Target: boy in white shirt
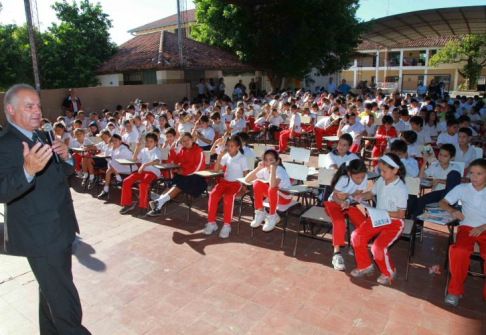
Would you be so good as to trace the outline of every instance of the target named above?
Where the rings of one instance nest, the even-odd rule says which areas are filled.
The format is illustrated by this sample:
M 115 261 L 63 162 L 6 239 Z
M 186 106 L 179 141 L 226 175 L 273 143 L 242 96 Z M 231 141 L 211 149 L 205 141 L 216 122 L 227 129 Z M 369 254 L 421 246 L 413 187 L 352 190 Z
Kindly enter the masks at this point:
M 192 135 L 194 139 L 197 139 L 196 144 L 204 151 L 209 151 L 213 143 L 215 136 L 215 132 L 213 128 L 209 126 L 209 119 L 206 115 L 202 115 L 196 124 L 196 126 L 193 130 Z
M 225 123 L 221 120 L 221 115 L 218 113 L 213 113 L 210 118 L 212 122 L 212 127 L 216 133 L 216 137 L 218 138 L 223 136 L 226 132 L 227 131 L 227 127 Z
M 477 158 L 483 158 L 481 157 L 476 157 L 476 151 L 469 144 L 472 133 L 470 128 L 460 128 L 458 132 L 458 145 L 455 146 L 456 150 L 455 161 L 460 162 L 465 162 L 465 169 L 468 169 L 470 163 Z
M 417 140 L 416 142 L 418 146 L 422 146 L 430 144 L 432 141 L 427 131 L 423 129 L 423 119 L 419 116 L 415 116 L 410 119 L 410 126 L 412 130 L 416 132 L 417 136 Z
M 359 159 L 359 157 L 353 153 L 352 154 L 349 150 L 353 142 L 353 137 L 349 134 L 343 134 L 340 138 L 336 148 L 331 151 L 328 155 L 325 164 L 324 168 L 329 169 L 338 169 L 342 164 L 355 159 Z
M 300 136 L 301 132 L 301 123 L 300 114 L 298 114 L 298 107 L 294 104 L 291 108 L 291 117 L 289 127 L 289 129 L 285 130 L 280 133 L 279 144 L 279 149 L 280 153 L 285 153 L 287 147 L 287 143 L 289 138 L 291 139 L 296 136 Z
M 454 145 L 454 146 L 458 144 L 458 137 L 457 133 L 458 127 L 458 121 L 454 119 L 451 119 L 447 121 L 447 131 L 440 134 L 437 139 L 437 144 L 438 146 L 442 146 L 444 144 L 450 144 Z
M 341 122 L 337 132 L 337 136 L 340 136 L 344 134 L 350 134 L 353 138 L 353 144 L 350 149 L 351 152 L 356 153 L 359 149 L 360 144 L 361 140 L 361 136 L 367 135 L 364 126 L 360 123 L 356 121 L 356 115 L 353 113 L 347 114 Z

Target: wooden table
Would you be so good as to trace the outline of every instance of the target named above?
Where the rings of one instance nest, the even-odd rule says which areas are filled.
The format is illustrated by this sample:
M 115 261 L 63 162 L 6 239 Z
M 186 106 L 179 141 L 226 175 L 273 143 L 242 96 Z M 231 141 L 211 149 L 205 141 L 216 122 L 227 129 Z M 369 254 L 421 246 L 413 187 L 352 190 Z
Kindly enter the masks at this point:
M 170 170 L 179 169 L 180 167 L 180 165 L 179 164 L 169 163 L 165 163 L 163 164 L 158 164 L 153 166 L 156 168 L 162 170 Z
M 139 161 L 134 161 L 129 159 L 116 159 L 116 162 L 122 165 L 134 165 L 142 163 Z

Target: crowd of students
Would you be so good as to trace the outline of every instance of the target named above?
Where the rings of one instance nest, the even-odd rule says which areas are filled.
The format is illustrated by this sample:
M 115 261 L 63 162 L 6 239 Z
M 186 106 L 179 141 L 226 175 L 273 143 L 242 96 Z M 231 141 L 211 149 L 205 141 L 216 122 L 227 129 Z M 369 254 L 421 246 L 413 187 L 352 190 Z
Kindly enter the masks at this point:
M 253 184 L 255 215 L 250 224 L 253 229 L 262 226 L 264 232 L 272 231 L 280 219 L 276 210 L 278 204 L 287 205 L 294 197 L 285 191 L 292 183 L 282 163 L 280 155 L 288 150 L 288 140 L 305 134 L 314 139 L 318 152 L 329 152 L 325 168 L 337 170 L 331 185 L 331 194 L 322 199 L 323 209 L 332 219 L 333 229 L 332 243 L 334 248 L 332 266 L 341 272 L 346 269 L 340 249 L 345 243 L 345 214 L 355 227 L 351 240 L 357 266 L 350 274 L 354 277 L 369 275 L 375 271 L 367 250 L 368 242 L 375 237 L 371 250 L 380 273 L 377 282 L 390 285 L 397 272 L 390 258 L 389 248 L 402 234 L 406 216 L 417 220 L 427 204 L 440 201 L 440 206 L 461 221 L 456 243 L 451 247 L 450 268 L 452 276 L 446 303 L 456 306 L 463 291 L 463 285 L 474 243 L 479 243 L 482 257 L 486 259 L 486 161 L 469 145 L 473 136 L 485 137 L 486 106 L 482 98 L 448 97 L 433 100 L 425 96 L 391 94 L 387 96 L 380 91 L 363 95 L 321 92 L 317 94 L 296 90 L 270 94 L 257 98 L 244 95 L 237 101 L 213 99 L 191 104 L 186 99 L 169 110 L 165 104 L 156 102 L 150 107 L 145 103 L 132 103 L 125 108 L 118 106 L 114 112 L 107 110 L 87 115 L 81 110 L 74 115 L 69 109 L 53 123 L 56 135 L 72 148 L 88 148 L 88 153 L 74 153 L 76 168 L 84 186 L 91 190 L 100 180 L 99 169 L 104 168 L 104 187 L 98 198 L 107 197 L 112 183 L 122 186 L 121 215 L 140 207 L 139 217 L 162 215 L 162 207 L 181 193 L 197 197 L 207 190 L 207 180 L 196 173 L 207 168 L 203 151 L 209 151 L 214 160 L 211 169 L 225 172 L 209 193 L 207 224 L 203 232 L 208 235 L 218 230 L 216 215 L 221 198 L 224 204 L 223 222 L 219 236 L 227 239 L 230 233 L 235 198 L 244 195 L 245 187 L 239 180 Z M 378 208 L 387 211 L 391 219 L 390 224 L 375 228 L 368 217 L 352 203 L 372 199 Z M 278 149 L 267 149 L 256 166 L 249 166 L 247 157 L 253 157 L 248 131 L 275 144 Z M 405 176 L 431 180 L 432 191 L 417 199 L 409 198 L 405 180 Z M 370 151 L 374 170 L 381 175 L 367 193 L 367 167 L 363 158 L 365 149 Z M 156 199 L 150 200 L 149 185 L 161 176 L 169 181 L 167 189 Z M 175 163 L 181 167 L 171 171 L 161 171 L 154 166 L 161 163 Z M 132 186 L 137 180 L 140 195 L 137 203 L 132 200 Z M 116 159 L 131 159 L 140 163 L 135 167 L 118 163 Z M 322 137 L 337 135 L 339 139 L 335 145 Z M 162 161 L 161 148 L 168 148 L 168 158 Z M 264 197 L 270 202 L 268 212 L 263 208 Z M 458 169 L 454 162 L 464 162 L 464 170 Z M 94 136 L 102 139 L 95 144 L 90 141 Z M 453 206 L 460 200 L 462 211 Z M 93 153 L 102 153 L 107 159 Z M 486 301 L 486 284 L 483 294 Z M 466 175 L 470 181 L 461 180 Z

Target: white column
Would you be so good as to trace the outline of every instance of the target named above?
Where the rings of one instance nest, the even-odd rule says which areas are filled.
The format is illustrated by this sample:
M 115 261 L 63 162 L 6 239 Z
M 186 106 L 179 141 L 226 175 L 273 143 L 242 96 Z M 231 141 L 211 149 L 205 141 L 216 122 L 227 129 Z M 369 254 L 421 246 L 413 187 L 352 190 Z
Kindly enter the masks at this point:
M 429 56 L 429 49 L 426 49 L 425 58 L 425 62 L 424 66 L 428 67 L 426 66 L 428 66 Z
M 357 84 L 357 71 L 356 67 L 353 71 L 353 87 L 356 88 Z
M 459 72 L 457 68 L 455 70 L 454 77 L 454 81 L 453 90 L 456 91 L 457 91 L 458 81 Z
M 379 66 L 379 51 L 377 51 L 376 55 L 376 59 L 375 76 L 375 83 L 377 86 L 378 82 Z
M 403 50 L 400 50 L 400 60 L 399 67 L 402 68 L 403 64 Z
M 402 87 L 401 88 L 402 84 L 402 77 L 403 73 L 402 66 L 400 66 L 399 71 L 399 75 L 398 90 L 401 91 Z

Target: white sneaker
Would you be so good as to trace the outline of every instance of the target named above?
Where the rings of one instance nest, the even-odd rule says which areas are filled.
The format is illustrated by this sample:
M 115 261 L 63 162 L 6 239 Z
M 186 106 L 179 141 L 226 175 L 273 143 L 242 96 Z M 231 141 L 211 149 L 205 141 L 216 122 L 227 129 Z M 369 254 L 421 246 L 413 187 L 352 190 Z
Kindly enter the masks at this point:
M 277 223 L 279 223 L 281 219 L 277 213 L 273 214 L 275 215 L 268 215 L 265 221 L 265 223 L 262 229 L 263 231 L 268 232 L 272 231 L 275 227 Z
M 335 269 L 341 271 L 345 271 L 346 269 L 342 255 L 342 254 L 338 253 L 340 254 L 334 254 L 332 260 L 332 264 L 334 268 Z
M 229 225 L 224 224 L 220 232 L 219 237 L 222 238 L 228 238 L 231 231 L 231 226 Z
M 215 231 L 219 228 L 218 227 L 216 223 L 208 223 L 205 225 L 204 234 L 206 235 L 210 235 Z
M 266 211 L 255 210 L 255 216 L 254 220 L 250 223 L 250 226 L 253 228 L 258 228 L 263 222 L 267 217 L 267 215 Z

